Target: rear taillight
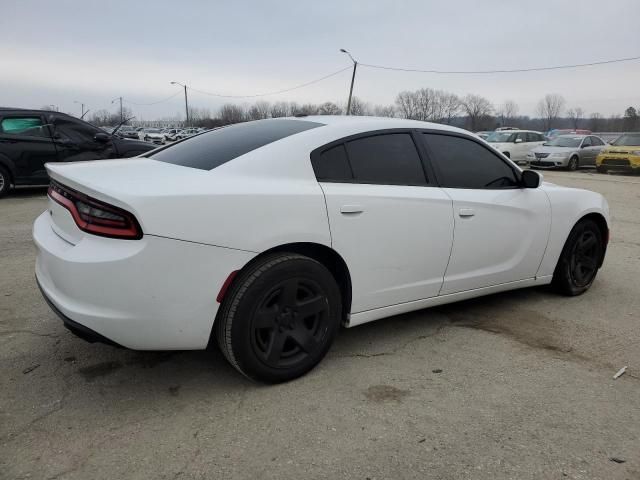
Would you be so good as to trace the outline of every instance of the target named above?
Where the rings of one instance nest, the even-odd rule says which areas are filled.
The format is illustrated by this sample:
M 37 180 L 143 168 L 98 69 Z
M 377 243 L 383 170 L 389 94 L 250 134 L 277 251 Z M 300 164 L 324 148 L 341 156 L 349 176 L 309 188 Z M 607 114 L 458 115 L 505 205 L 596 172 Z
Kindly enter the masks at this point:
M 96 235 L 113 238 L 136 240 L 142 238 L 143 234 L 140 225 L 132 214 L 122 209 L 85 195 L 52 180 L 48 192 L 49 197 L 61 205 L 69 211 L 78 227 L 83 231 Z

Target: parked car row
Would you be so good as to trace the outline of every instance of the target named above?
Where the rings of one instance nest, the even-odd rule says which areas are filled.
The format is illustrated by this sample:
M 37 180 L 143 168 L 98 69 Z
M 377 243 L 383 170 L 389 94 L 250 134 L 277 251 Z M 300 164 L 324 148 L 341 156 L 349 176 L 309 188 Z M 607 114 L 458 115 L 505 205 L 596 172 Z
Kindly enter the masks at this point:
M 629 133 L 623 134 L 609 144 L 599 136 L 593 134 L 588 130 L 551 130 L 546 136 L 540 132 L 528 130 L 519 130 L 512 127 L 504 127 L 492 132 L 484 131 L 475 134 L 486 141 L 497 150 L 519 165 L 534 168 L 563 168 L 574 171 L 583 166 L 595 166 L 599 172 L 605 173 L 610 170 L 640 171 L 640 133 Z

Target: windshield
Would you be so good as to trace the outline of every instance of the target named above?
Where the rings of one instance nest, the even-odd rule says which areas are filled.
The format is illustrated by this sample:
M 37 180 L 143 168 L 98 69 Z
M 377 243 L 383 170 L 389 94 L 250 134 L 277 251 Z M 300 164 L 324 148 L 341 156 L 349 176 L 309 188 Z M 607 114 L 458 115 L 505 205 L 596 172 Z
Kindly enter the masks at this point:
M 623 134 L 614 141 L 611 145 L 620 146 L 640 146 L 640 134 Z
M 563 147 L 570 147 L 574 148 L 579 146 L 581 144 L 583 137 L 572 137 L 558 136 L 544 144 L 548 146 Z
M 508 131 L 500 131 L 498 132 L 493 132 L 485 139 L 489 142 L 498 143 L 505 143 L 514 142 L 516 134 Z

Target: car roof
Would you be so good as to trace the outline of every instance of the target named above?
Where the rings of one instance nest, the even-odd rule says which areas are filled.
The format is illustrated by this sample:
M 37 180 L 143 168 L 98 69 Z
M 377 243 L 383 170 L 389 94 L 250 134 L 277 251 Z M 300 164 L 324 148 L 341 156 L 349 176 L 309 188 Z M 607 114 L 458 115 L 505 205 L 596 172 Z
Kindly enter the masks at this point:
M 459 128 L 443 124 L 406 119 L 387 117 L 361 116 L 329 115 L 312 115 L 304 116 L 300 115 L 293 117 L 282 117 L 282 119 L 316 122 L 332 128 L 340 129 L 347 128 L 350 130 L 359 130 L 363 132 L 381 129 L 408 128 L 413 128 L 430 129 L 463 133 L 472 136 L 472 132 Z M 275 121 L 281 120 L 277 118 L 268 120 Z
M 568 138 L 584 138 L 588 136 L 593 136 L 595 135 L 585 134 L 561 134 L 563 135 L 559 135 L 555 138 L 563 137 Z

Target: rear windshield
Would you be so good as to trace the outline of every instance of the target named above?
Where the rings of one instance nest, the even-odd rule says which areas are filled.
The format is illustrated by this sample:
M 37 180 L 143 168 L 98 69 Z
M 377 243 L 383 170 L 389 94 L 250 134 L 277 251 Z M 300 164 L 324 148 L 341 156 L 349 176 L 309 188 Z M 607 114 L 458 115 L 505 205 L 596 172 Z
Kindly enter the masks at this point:
M 205 170 L 211 170 L 231 160 L 268 144 L 298 133 L 325 125 L 321 123 L 307 121 L 283 119 L 275 120 L 262 120 L 232 125 L 195 136 L 152 154 L 148 157 L 156 160 L 183 166 Z
M 614 141 L 613 140 L 612 145 L 619 146 L 640 146 L 640 134 L 623 134 Z

